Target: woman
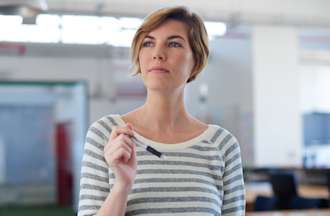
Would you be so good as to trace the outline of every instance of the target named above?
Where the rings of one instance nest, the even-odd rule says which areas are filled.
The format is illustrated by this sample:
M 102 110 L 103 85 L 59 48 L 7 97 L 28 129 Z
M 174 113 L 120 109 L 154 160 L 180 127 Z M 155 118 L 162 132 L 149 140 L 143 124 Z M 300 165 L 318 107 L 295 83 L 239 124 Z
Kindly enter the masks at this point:
M 124 115 L 115 114 L 106 116 L 91 125 L 87 134 L 84 155 L 82 165 L 81 186 L 78 215 L 105 215 L 109 216 L 136 215 L 244 215 L 245 203 L 241 160 L 238 142 L 229 132 L 217 125 L 208 125 L 191 116 L 185 109 L 183 97 L 185 85 L 196 78 L 207 62 L 208 52 L 207 34 L 202 21 L 196 14 L 189 12 L 185 7 L 173 7 L 159 10 L 147 17 L 135 35 L 132 45 L 132 57 L 136 72 L 142 79 L 147 90 L 147 97 L 144 105 Z M 159 158 L 139 146 L 134 138 L 145 144 L 161 152 L 166 158 Z

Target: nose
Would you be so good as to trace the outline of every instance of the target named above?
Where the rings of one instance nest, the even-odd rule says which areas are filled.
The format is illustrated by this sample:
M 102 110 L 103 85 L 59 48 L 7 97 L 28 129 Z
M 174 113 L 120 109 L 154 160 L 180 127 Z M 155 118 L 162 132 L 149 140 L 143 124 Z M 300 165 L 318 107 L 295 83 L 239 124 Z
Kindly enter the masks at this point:
M 166 56 L 164 52 L 161 47 L 156 47 L 153 54 L 153 58 L 152 56 L 153 60 L 155 60 L 164 61 L 166 58 Z
M 153 58 L 155 60 L 164 60 L 164 57 L 160 55 L 154 55 Z

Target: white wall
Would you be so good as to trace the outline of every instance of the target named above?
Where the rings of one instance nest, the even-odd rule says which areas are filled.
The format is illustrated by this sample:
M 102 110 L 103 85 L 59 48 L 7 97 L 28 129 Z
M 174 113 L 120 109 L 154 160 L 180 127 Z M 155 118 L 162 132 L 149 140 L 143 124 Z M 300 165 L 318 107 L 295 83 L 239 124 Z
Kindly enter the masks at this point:
M 303 64 L 299 67 L 299 71 L 301 75 L 300 85 L 301 87 L 301 112 L 309 112 L 313 111 L 324 112 L 330 112 L 330 66 L 326 65 L 308 64 Z
M 300 84 L 298 64 L 298 37 L 296 29 L 287 27 L 277 27 L 255 26 L 253 32 L 253 81 L 254 103 L 255 128 L 254 135 L 255 141 L 254 145 L 255 161 L 255 166 L 302 166 L 302 126 L 300 108 Z
M 105 93 L 111 93 L 114 86 L 114 81 L 111 77 L 111 61 L 103 59 L 81 58 L 53 58 L 31 57 L 0 57 L 0 69 L 8 71 L 11 73 L 10 79 L 27 80 L 87 80 L 91 93 L 95 91 L 96 87 L 100 83 L 103 85 Z M 101 111 L 113 112 L 111 111 L 115 108 L 107 103 L 105 108 L 103 103 Z M 90 118 L 93 120 L 101 115 L 95 113 L 93 109 L 90 109 L 90 115 L 96 118 Z M 90 106 L 93 108 L 94 104 Z M 106 101 L 108 99 L 102 99 Z

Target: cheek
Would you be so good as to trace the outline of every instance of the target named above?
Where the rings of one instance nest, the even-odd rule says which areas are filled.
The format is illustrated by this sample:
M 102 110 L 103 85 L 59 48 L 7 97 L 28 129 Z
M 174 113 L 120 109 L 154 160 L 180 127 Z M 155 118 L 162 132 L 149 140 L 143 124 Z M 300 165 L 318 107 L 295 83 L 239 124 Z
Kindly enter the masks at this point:
M 194 65 L 194 60 L 192 54 L 189 53 L 189 54 L 184 55 L 180 58 L 182 63 L 181 65 L 186 73 L 186 74 L 190 75 L 193 69 Z
M 146 66 L 146 59 L 147 59 L 145 55 L 144 54 L 140 52 L 139 57 L 139 64 L 141 71 L 141 72 L 145 70 L 144 69 Z
M 189 62 L 190 69 L 192 70 L 194 67 L 195 63 L 193 54 L 190 54 L 187 61 Z

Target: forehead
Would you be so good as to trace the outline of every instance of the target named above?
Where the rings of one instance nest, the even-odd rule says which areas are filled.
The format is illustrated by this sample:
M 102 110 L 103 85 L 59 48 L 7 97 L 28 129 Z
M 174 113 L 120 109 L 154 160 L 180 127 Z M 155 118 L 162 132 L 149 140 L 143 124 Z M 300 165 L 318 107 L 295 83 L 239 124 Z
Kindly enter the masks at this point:
M 147 35 L 157 38 L 166 37 L 174 35 L 179 35 L 184 38 L 188 38 L 188 28 L 186 24 L 184 22 L 170 19 L 164 22 L 154 29 L 150 31 Z

